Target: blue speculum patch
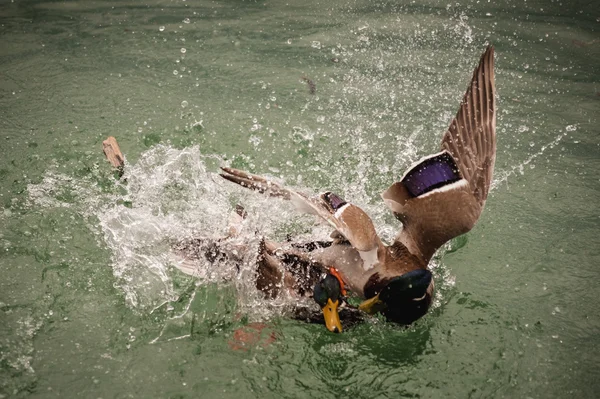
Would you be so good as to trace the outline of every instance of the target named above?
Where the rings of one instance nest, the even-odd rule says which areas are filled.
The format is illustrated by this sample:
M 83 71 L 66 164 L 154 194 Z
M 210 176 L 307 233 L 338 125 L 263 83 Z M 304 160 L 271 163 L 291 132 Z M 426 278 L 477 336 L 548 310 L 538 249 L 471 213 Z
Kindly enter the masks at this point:
M 444 152 L 442 154 L 429 158 L 412 168 L 406 175 L 402 181 L 410 194 L 416 197 L 441 187 L 455 182 L 461 179 L 458 169 L 454 160 L 448 153 Z
M 333 210 L 337 210 L 343 206 L 347 203 L 346 201 L 335 194 L 330 192 L 328 192 L 324 194 L 325 201 L 326 200 L 333 209 Z

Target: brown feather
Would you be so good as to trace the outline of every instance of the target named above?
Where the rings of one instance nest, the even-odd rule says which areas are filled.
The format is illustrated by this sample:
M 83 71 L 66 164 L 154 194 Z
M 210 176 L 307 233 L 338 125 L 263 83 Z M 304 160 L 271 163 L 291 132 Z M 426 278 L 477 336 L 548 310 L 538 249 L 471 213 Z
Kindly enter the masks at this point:
M 407 247 L 411 253 L 419 256 L 424 262 L 428 262 L 438 248 L 449 240 L 470 230 L 479 218 L 487 197 L 492 178 L 496 149 L 496 123 L 494 69 L 494 49 L 490 45 L 483 54 L 461 103 L 459 110 L 442 139 L 441 148 L 452 156 L 459 169 L 462 180 L 436 190 L 414 197 L 408 193 L 402 182 L 395 183 L 382 194 L 383 199 L 396 215 L 405 226 L 396 239 Z
M 474 73 L 470 84 L 464 96 L 459 110 L 443 137 L 441 148 L 448 151 L 454 158 L 463 177 L 469 182 L 472 192 L 482 206 L 485 202 L 491 182 L 495 160 L 496 148 L 496 121 L 495 100 L 494 47 L 490 45 L 482 56 L 479 64 Z
M 368 215 L 355 205 L 344 202 L 344 206 L 339 206 L 341 199 L 335 195 L 336 203 L 331 202 L 331 192 L 312 197 L 279 185 L 262 177 L 231 168 L 222 168 L 226 179 L 243 186 L 269 195 L 291 200 L 300 210 L 318 215 L 336 229 L 336 240 L 331 246 L 318 248 L 307 253 L 297 249 L 286 250 L 286 255 L 296 263 L 310 265 L 323 269 L 334 267 L 339 270 L 348 286 L 360 296 L 370 295 L 392 278 L 420 268 L 425 268 L 436 250 L 448 240 L 470 230 L 479 218 L 489 191 L 495 159 L 496 143 L 495 127 L 496 123 L 494 73 L 494 49 L 490 45 L 483 54 L 461 103 L 459 110 L 442 139 L 441 150 L 449 153 L 458 168 L 459 180 L 425 192 L 416 196 L 412 195 L 402 181 L 392 184 L 382 195 L 385 202 L 405 226 L 392 245 L 387 247 L 381 242 Z M 259 285 L 271 287 L 266 280 L 281 281 L 291 269 L 281 268 L 281 259 L 266 253 L 259 261 L 259 269 L 264 268 L 264 278 Z

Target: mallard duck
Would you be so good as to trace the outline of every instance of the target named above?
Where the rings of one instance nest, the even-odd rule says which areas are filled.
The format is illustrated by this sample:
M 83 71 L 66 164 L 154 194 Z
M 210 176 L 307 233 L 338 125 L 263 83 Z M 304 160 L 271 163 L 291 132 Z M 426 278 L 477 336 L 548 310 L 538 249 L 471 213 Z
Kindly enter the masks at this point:
M 324 266 L 317 264 L 307 256 L 312 252 L 332 245 L 332 241 L 286 242 L 283 246 L 290 251 L 281 251 L 282 245 L 261 237 L 257 253 L 253 246 L 244 240 L 251 238 L 242 234 L 246 212 L 240 204 L 230 213 L 227 234 L 218 238 L 199 236 L 184 239 L 173 243 L 172 248 L 175 256 L 174 265 L 182 272 L 196 277 L 202 274 L 202 265 L 207 263 L 215 267 L 224 263 L 236 267 L 239 272 L 249 258 L 255 257 L 257 265 L 255 283 L 256 288 L 264 294 L 266 299 L 279 300 L 286 295 L 296 304 L 287 312 L 292 318 L 306 322 L 322 324 L 324 315 L 328 330 L 342 332 L 342 326 L 349 327 L 364 321 L 364 313 L 354 307 L 344 306 L 346 292 L 340 277 L 333 269 L 324 274 L 322 270 Z M 321 307 L 323 314 L 317 314 L 306 302 L 297 300 L 311 296 Z
M 371 219 L 362 209 L 329 191 L 313 196 L 285 187 L 264 177 L 224 166 L 222 177 L 241 186 L 292 202 L 298 210 L 317 215 L 332 226 L 331 242 L 308 245 L 282 245 L 265 241 L 260 250 L 257 287 L 273 297 L 283 288 L 297 291 L 308 290 L 315 284 L 314 297 L 324 310 L 327 328 L 331 331 L 342 331 L 334 304 L 339 303 L 341 289 L 347 288 L 364 300 L 358 308 L 370 314 L 381 312 L 388 320 L 403 324 L 409 324 L 426 314 L 432 301 L 434 286 L 431 272 L 427 268 L 434 253 L 447 241 L 471 230 L 477 221 L 485 205 L 492 179 L 496 150 L 496 119 L 494 69 L 494 49 L 490 45 L 483 54 L 456 115 L 442 139 L 440 152 L 424 157 L 412 165 L 402 177 L 382 193 L 383 200 L 403 226 L 391 245 L 385 245 L 377 234 Z M 323 281 L 319 279 L 322 272 L 328 273 Z

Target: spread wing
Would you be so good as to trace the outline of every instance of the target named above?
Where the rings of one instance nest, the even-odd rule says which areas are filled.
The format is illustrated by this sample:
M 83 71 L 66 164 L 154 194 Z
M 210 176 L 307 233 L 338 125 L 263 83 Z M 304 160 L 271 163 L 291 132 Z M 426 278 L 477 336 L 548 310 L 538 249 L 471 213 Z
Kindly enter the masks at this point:
M 494 49 L 490 45 L 482 56 L 463 99 L 459 110 L 442 139 L 441 152 L 422 158 L 407 171 L 400 181 L 393 184 L 381 195 L 388 206 L 403 223 L 404 228 L 396 239 L 408 247 L 411 253 L 419 255 L 426 263 L 439 247 L 452 238 L 469 231 L 478 220 L 487 198 L 492 177 L 496 152 L 496 121 L 494 67 Z
M 318 215 L 336 229 L 332 236 L 340 234 L 357 250 L 363 260 L 363 269 L 367 271 L 384 259 L 384 247 L 369 216 L 359 207 L 345 201 L 334 193 L 328 192 L 322 193 L 316 196 L 310 197 L 303 193 L 292 190 L 260 176 L 232 168 L 222 167 L 223 172 L 221 176 L 226 179 L 247 188 L 291 201 L 297 209 L 303 212 Z

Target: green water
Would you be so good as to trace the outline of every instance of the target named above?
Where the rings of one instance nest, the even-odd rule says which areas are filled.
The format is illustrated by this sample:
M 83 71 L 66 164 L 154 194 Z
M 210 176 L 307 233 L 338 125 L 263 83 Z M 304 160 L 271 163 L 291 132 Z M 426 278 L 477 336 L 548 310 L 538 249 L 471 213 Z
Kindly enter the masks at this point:
M 361 397 L 506 397 L 510 398 L 599 397 L 600 315 L 598 304 L 600 149 L 600 9 L 593 1 L 418 2 L 319 1 L 13 1 L 0 5 L 0 397 L 173 397 Z M 309 238 L 323 233 L 279 203 L 266 202 L 220 181 L 214 175 L 221 163 L 269 174 L 308 191 L 329 188 L 369 210 L 384 237 L 392 236 L 398 227 L 378 196 L 416 159 L 436 150 L 480 55 L 488 41 L 497 46 L 498 148 L 494 187 L 480 222 L 469 234 L 453 242 L 436 260 L 437 305 L 426 317 L 407 330 L 375 320 L 333 336 L 321 326 L 292 321 L 256 298 L 251 282 L 211 270 L 198 283 L 169 267 L 168 242 L 181 234 L 222 232 L 230 206 L 241 200 L 254 215 L 252 227 L 276 238 L 291 232 Z M 103 156 L 101 142 L 108 135 L 116 136 L 127 159 L 126 183 L 118 183 Z M 240 348 L 244 331 L 255 337 Z M 315 82 L 314 95 L 302 76 Z

